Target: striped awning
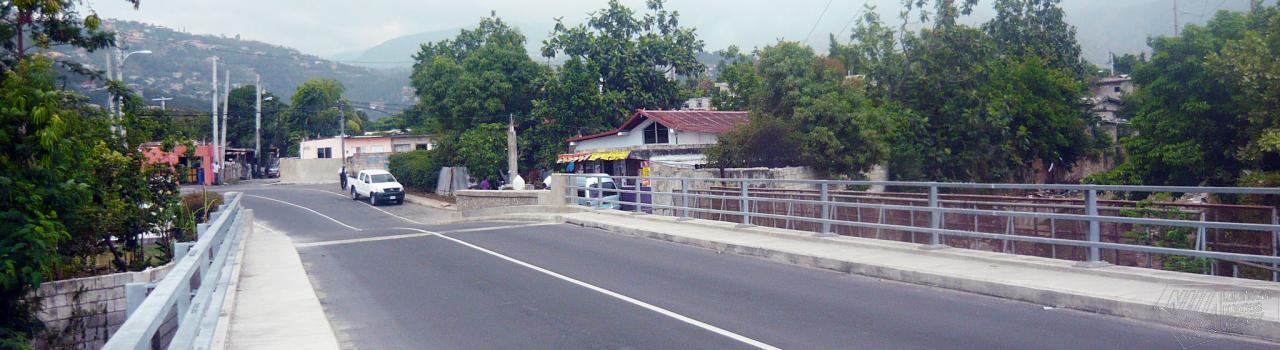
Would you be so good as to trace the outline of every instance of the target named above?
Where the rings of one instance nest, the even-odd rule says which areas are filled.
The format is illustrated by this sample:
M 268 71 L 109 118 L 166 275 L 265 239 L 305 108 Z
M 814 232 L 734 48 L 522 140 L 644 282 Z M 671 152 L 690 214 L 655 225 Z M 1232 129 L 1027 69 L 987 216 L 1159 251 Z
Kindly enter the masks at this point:
M 587 158 L 591 156 L 591 152 L 579 152 L 581 153 L 563 154 L 558 155 L 557 163 L 568 163 L 582 161 L 587 160 Z

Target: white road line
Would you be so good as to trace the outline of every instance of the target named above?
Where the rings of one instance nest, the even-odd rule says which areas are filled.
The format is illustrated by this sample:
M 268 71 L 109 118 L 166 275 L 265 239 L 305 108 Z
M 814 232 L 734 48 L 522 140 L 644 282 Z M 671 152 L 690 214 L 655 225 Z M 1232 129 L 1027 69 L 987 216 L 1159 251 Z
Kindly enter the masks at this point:
M 410 229 L 420 232 L 437 236 L 442 238 L 530 269 L 556 278 L 606 295 L 641 307 L 689 324 L 738 341 L 760 349 L 779 349 L 779 348 L 697 320 L 645 302 L 578 280 L 560 274 L 537 266 L 487 249 L 440 233 L 417 229 Z
M 419 234 L 403 235 L 296 244 L 295 247 L 310 247 L 326 245 L 416 237 L 436 236 L 487 254 L 556 278 L 641 307 L 660 314 L 715 333 L 760 349 L 779 349 L 779 348 L 697 320 L 639 300 L 537 266 L 440 233 L 414 228 L 395 228 L 419 232 Z M 246 194 L 246 196 L 265 199 L 278 202 L 307 210 L 354 230 L 360 230 L 314 210 L 295 204 L 275 199 L 259 196 Z M 540 223 L 536 224 L 456 230 L 451 232 L 474 232 L 478 231 L 526 226 L 554 225 L 550 223 Z M 406 221 L 418 224 L 422 223 L 391 213 L 380 208 L 370 206 L 374 209 Z
M 369 242 L 433 236 L 433 233 L 416 233 L 412 234 L 408 234 L 372 237 L 336 240 L 302 243 L 294 244 L 298 248 L 305 248 L 345 244 Z M 555 223 L 533 223 L 535 224 L 513 225 L 499 226 L 465 229 L 442 231 L 439 233 L 456 233 L 477 232 L 498 230 L 540 226 L 559 225 Z M 406 230 L 417 231 L 420 229 L 410 228 L 385 228 L 388 230 Z
M 280 200 L 262 196 L 252 195 L 245 194 L 245 196 L 263 199 L 273 201 L 303 209 L 330 220 L 338 224 L 353 230 L 357 231 L 361 231 L 361 229 L 348 225 L 338 220 L 314 210 L 303 206 L 288 202 Z

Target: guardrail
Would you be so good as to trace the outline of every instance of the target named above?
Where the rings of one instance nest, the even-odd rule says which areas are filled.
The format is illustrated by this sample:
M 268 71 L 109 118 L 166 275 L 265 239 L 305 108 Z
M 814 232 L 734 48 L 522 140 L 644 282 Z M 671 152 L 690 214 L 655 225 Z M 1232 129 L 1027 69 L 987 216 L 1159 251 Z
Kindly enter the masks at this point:
M 1280 256 L 1275 248 L 1280 245 L 1280 226 L 1273 207 L 1270 212 L 1271 224 L 1210 221 L 1200 214 L 1197 220 L 1099 215 L 1098 192 L 1201 193 L 1250 195 L 1280 195 L 1280 188 L 1196 187 L 1178 186 L 1133 186 L 1006 184 L 865 181 L 655 177 L 566 174 L 569 178 L 565 196 L 571 203 L 599 207 L 601 203 L 616 203 L 619 207 L 628 206 L 637 213 L 664 213 L 684 219 L 695 213 L 728 215 L 740 222 L 740 227 L 753 226 L 753 220 L 776 219 L 817 224 L 817 236 L 833 236 L 832 225 L 911 233 L 913 242 L 917 233 L 929 235 L 924 249 L 948 248 L 946 237 L 957 237 L 1044 244 L 1086 248 L 1082 266 L 1106 266 L 1101 249 L 1148 254 L 1148 265 L 1152 254 L 1222 260 L 1271 271 L 1271 280 L 1280 280 Z M 1080 210 L 1080 214 L 994 209 L 1009 203 L 990 203 L 989 209 L 946 207 L 940 197 L 939 190 L 1045 190 L 1076 191 L 1083 194 L 1083 205 L 1054 205 L 1060 208 Z M 1101 241 L 1100 224 L 1196 229 L 1194 249 Z M 907 204 L 884 204 L 834 201 L 832 191 L 852 186 L 891 186 L 897 188 L 915 188 L 927 192 L 927 196 Z M 1205 243 L 1210 229 L 1269 235 L 1270 255 L 1250 254 L 1209 250 Z M 1087 233 L 1082 240 L 1014 234 L 1014 219 L 1080 222 L 1088 225 Z M 769 198 L 765 186 L 779 184 L 801 185 L 817 189 L 817 199 Z M 790 210 L 786 214 L 766 213 L 752 209 L 752 204 L 775 203 L 816 208 L 819 215 L 809 216 L 794 215 Z M 878 222 L 842 220 L 832 214 L 843 208 L 856 209 L 860 215 L 863 209 L 879 210 Z M 1009 219 L 1006 232 L 978 232 L 977 216 Z M 974 219 L 973 230 L 947 228 L 946 216 L 971 215 Z M 912 224 L 904 225 L 883 222 L 885 210 L 910 212 Z M 722 204 L 736 204 L 737 210 L 703 208 L 691 204 L 691 200 L 714 200 Z M 601 189 L 598 184 L 603 177 L 619 180 L 624 184 L 616 189 Z M 717 182 L 719 191 L 705 186 L 697 190 L 705 193 L 691 193 L 690 183 Z M 648 197 L 650 201 L 609 199 L 613 193 L 629 193 L 640 199 Z M 641 183 L 664 183 L 670 184 L 668 191 L 655 191 Z M 929 217 L 918 224 L 915 219 L 915 212 L 926 212 Z M 669 204 L 657 204 L 653 198 L 670 197 Z M 1116 212 L 1125 208 L 1105 207 Z M 624 189 L 629 181 L 635 189 Z
M 154 285 L 134 284 L 125 287 L 129 300 L 128 316 L 125 322 L 107 342 L 103 349 L 206 349 L 213 342 L 222 303 L 229 288 L 231 272 L 240 241 L 245 236 L 243 226 L 246 215 L 240 203 L 241 194 L 232 192 L 225 195 L 231 199 L 221 206 L 208 223 L 198 225 L 197 242 L 175 244 L 175 264 L 166 277 Z

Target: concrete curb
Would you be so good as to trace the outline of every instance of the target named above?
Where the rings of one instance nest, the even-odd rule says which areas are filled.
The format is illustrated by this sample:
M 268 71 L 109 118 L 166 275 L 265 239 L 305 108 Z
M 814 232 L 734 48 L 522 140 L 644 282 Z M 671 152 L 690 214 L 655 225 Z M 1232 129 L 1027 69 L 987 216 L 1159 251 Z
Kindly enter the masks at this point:
M 586 220 L 556 215 L 556 221 L 579 226 L 599 229 L 630 236 L 642 237 L 770 260 L 795 265 L 967 292 L 1034 303 L 1042 305 L 1117 316 L 1183 328 L 1253 337 L 1280 343 L 1280 322 L 1159 306 L 1127 300 L 1088 295 L 1072 291 L 1043 289 L 990 281 L 957 277 L 842 260 L 810 254 L 732 244 L 669 234 L 652 230 L 622 226 L 606 221 Z M 1055 269 L 1060 267 L 1044 266 L 1035 261 L 1019 261 L 1007 259 L 992 260 L 972 253 L 987 253 L 948 248 L 944 253 L 958 258 L 980 260 L 1003 264 L 1018 263 Z M 1146 275 L 1146 279 L 1157 280 L 1172 285 L 1204 283 L 1200 278 L 1163 278 Z M 1116 272 L 1074 268 L 1071 273 L 1110 273 L 1114 277 Z M 825 238 L 816 238 L 794 234 L 784 234 L 789 238 L 831 241 Z M 1248 288 L 1254 287 L 1214 281 L 1213 286 Z M 882 244 L 875 244 L 876 247 L 918 253 Z M 754 227 L 751 232 L 773 236 Z M 838 242 L 846 244 L 865 244 L 865 242 Z M 1127 278 L 1134 273 L 1119 271 Z M 1270 288 L 1257 288 L 1264 291 L 1275 292 Z M 599 211 L 602 215 L 621 215 Z M 1113 266 L 1105 269 L 1122 268 Z M 882 243 L 901 243 L 886 241 Z
M 428 198 L 406 193 L 404 201 L 422 206 L 446 210 L 457 210 L 455 206 L 449 203 L 439 201 Z

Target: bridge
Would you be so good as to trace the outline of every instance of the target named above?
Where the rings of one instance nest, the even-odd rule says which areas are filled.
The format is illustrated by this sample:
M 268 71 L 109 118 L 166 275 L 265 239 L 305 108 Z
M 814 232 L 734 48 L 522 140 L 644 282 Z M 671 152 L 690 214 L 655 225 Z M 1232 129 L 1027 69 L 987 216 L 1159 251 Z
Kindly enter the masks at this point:
M 550 191 L 537 193 L 538 205 L 503 207 L 499 199 L 467 213 L 421 205 L 375 206 L 351 200 L 333 184 L 295 185 L 253 183 L 226 188 L 231 199 L 163 281 L 148 287 L 106 348 L 380 348 L 1194 348 L 1274 349 L 1280 339 L 1280 287 L 1276 276 L 1278 226 L 1274 207 L 1125 200 L 1127 193 L 1211 193 L 1243 197 L 1280 195 L 1280 189 L 1184 187 L 987 184 L 621 177 L 618 189 L 576 185 L 575 175 L 556 175 Z M 610 201 L 622 210 L 597 208 Z

